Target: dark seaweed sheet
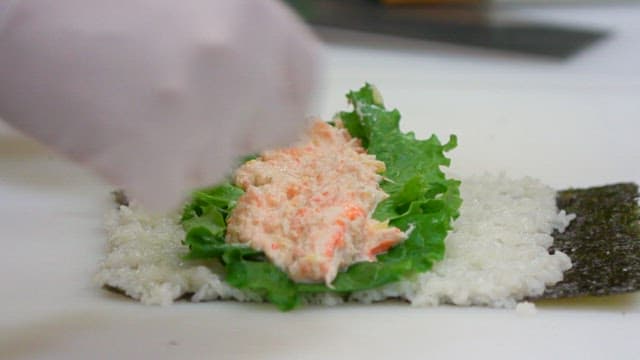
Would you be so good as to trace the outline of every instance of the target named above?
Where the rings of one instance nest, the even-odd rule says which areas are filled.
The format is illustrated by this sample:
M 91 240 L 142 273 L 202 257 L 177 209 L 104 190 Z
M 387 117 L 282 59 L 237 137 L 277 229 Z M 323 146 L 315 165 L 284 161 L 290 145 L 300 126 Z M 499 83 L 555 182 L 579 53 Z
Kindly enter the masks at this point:
M 573 267 L 564 274 L 564 280 L 552 287 L 547 288 L 544 294 L 532 300 L 574 297 L 592 295 L 606 295 L 624 293 L 640 290 L 640 211 L 638 205 L 638 186 L 632 182 L 581 189 L 571 189 L 559 191 L 556 200 L 558 208 L 577 216 L 563 233 L 554 232 L 554 245 L 549 251 L 561 250 L 571 258 Z M 112 192 L 116 204 L 128 206 L 129 201 L 122 189 Z
M 638 185 L 630 183 L 623 183 L 583 189 L 571 189 L 558 192 L 557 199 L 558 208 L 577 215 L 564 233 L 554 233 L 554 247 L 550 251 L 559 250 L 565 253 L 572 259 L 573 267 L 565 273 L 563 281 L 547 289 L 540 298 L 560 298 L 590 295 L 605 295 L 632 292 L 640 289 L 640 213 L 638 209 Z

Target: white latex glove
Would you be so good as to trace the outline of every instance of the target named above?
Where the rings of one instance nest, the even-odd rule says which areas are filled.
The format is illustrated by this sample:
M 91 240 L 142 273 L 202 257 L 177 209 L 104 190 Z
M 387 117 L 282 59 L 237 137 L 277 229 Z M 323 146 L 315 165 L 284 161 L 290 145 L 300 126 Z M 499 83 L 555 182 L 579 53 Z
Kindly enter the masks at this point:
M 238 156 L 251 153 L 265 147 L 293 140 L 306 124 L 304 117 L 314 78 L 318 44 L 309 31 L 283 4 L 272 0 L 20 0 L 6 6 L 0 26 L 0 116 L 18 128 L 72 158 L 91 167 L 152 210 L 161 211 L 177 205 L 188 190 L 215 182 L 227 175 Z

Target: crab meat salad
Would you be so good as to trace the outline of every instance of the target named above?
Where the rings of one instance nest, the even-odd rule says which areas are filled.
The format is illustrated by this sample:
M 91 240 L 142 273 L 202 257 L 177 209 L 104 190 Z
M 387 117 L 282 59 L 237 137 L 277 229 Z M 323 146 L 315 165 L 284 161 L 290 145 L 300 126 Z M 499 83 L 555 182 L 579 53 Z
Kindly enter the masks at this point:
M 405 233 L 383 221 L 370 218 L 377 205 L 388 196 L 380 187 L 381 175 L 385 170 L 385 164 L 366 152 L 358 139 L 351 137 L 338 120 L 334 126 L 317 120 L 312 126 L 307 139 L 297 146 L 265 152 L 259 157 L 246 163 L 235 172 L 235 183 L 244 191 L 227 221 L 226 243 L 246 244 L 263 252 L 270 261 L 288 274 L 291 279 L 298 282 L 313 282 L 324 281 L 329 288 L 339 271 L 356 262 L 375 261 L 377 255 L 386 251 L 406 238 Z
M 470 181 L 464 205 L 461 198 L 461 181 L 447 177 L 442 169 L 451 163 L 446 153 L 457 146 L 457 139 L 452 135 L 445 144 L 435 136 L 421 140 L 399 129 L 400 113 L 396 110 L 387 110 L 378 91 L 370 83 L 361 88 L 346 95 L 354 110 L 338 113 L 331 123 L 315 120 L 300 141 L 289 147 L 265 151 L 240 165 L 228 182 L 195 191 L 179 216 L 151 217 L 133 205 L 121 207 L 108 219 L 109 253 L 95 279 L 99 284 L 120 290 L 144 303 L 165 305 L 190 293 L 193 301 L 232 299 L 243 301 L 269 301 L 282 310 L 289 310 L 302 303 L 336 304 L 345 301 L 371 302 L 389 298 L 403 298 L 415 304 L 457 303 L 463 305 L 477 304 L 514 307 L 518 300 L 541 293 L 546 286 L 562 280 L 562 273 L 571 266 L 570 259 L 560 251 L 550 254 L 547 250 L 552 244 L 551 231 L 565 228 L 571 218 L 555 207 L 553 190 L 527 179 L 519 183 L 501 177 Z M 490 209 L 504 215 L 508 206 L 521 211 L 508 221 L 494 221 Z M 501 267 L 488 261 L 514 258 Z M 483 228 L 491 231 L 484 238 L 478 235 Z

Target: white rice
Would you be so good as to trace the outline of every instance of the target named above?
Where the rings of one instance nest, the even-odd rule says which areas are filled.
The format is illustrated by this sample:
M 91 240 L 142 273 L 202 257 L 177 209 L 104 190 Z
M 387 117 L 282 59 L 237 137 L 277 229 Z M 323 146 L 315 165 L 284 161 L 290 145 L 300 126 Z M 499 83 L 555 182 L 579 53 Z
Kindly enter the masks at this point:
M 554 242 L 551 234 L 554 229 L 562 231 L 575 216 L 556 209 L 554 190 L 531 178 L 512 180 L 502 176 L 485 176 L 463 180 L 461 188 L 463 203 L 460 217 L 454 222 L 454 229 L 447 238 L 445 258 L 430 271 L 407 280 L 377 289 L 352 294 L 348 300 L 368 303 L 389 298 L 405 298 L 414 305 L 437 305 L 445 303 L 459 305 L 482 305 L 513 308 L 521 299 L 542 294 L 545 288 L 562 280 L 563 272 L 571 267 L 571 260 L 559 250 L 550 255 L 547 250 Z M 181 244 L 184 234 L 177 217 L 151 217 L 135 207 L 122 206 L 108 215 L 106 223 L 108 238 L 107 255 L 95 277 L 97 284 L 111 286 L 144 303 L 167 305 L 186 294 L 192 294 L 191 301 L 203 301 L 219 299 L 233 299 L 241 301 L 261 301 L 258 295 L 232 288 L 224 282 L 219 268 L 181 260 L 188 248 Z M 340 304 L 344 299 L 330 293 L 305 297 L 305 303 L 332 305 Z
M 517 304 L 515 309 L 517 314 L 520 316 L 531 316 L 536 314 L 537 313 L 537 309 L 534 303 L 524 301 L 526 302 L 521 302 Z
M 219 299 L 233 299 L 241 301 L 261 301 L 260 297 L 234 288 L 228 285 L 210 268 L 199 263 L 183 261 L 182 257 L 188 250 L 181 242 L 184 237 L 184 232 L 178 222 L 178 217 L 153 217 L 134 207 L 121 206 L 120 208 L 109 213 L 106 220 L 107 238 L 107 255 L 95 277 L 95 281 L 100 285 L 110 286 L 121 290 L 131 297 L 145 304 L 168 305 L 185 294 L 192 294 L 191 301 L 199 301 Z

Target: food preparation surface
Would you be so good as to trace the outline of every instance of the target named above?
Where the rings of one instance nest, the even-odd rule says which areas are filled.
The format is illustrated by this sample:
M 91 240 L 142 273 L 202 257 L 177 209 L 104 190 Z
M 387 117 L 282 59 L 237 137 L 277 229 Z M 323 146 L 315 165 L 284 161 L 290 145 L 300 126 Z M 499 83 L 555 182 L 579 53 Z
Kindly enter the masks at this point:
M 324 358 L 434 358 L 453 357 L 538 359 L 543 358 L 638 358 L 634 337 L 640 324 L 640 294 L 571 300 L 539 301 L 536 314 L 524 314 L 511 310 L 454 307 L 418 308 L 395 302 L 372 305 L 351 304 L 330 308 L 309 306 L 284 314 L 272 306 L 240 303 L 177 304 L 171 307 L 147 307 L 94 286 L 91 279 L 104 252 L 103 214 L 110 205 L 109 187 L 89 173 L 28 140 L 4 130 L 0 134 L 0 225 L 3 247 L 0 264 L 1 295 L 0 352 L 2 359 L 173 358 L 319 359 Z M 613 182 L 640 182 L 640 101 L 640 75 L 637 70 L 640 8 L 635 4 L 604 6 L 586 6 L 580 9 L 556 8 L 552 18 L 614 29 L 610 38 L 571 60 L 561 63 L 402 41 L 388 47 L 378 38 L 333 33 L 327 60 L 328 76 L 320 90 L 321 100 L 316 107 L 324 118 L 345 107 L 344 93 L 368 80 L 382 89 L 387 105 L 401 109 L 404 127 L 424 137 L 433 132 L 445 140 L 451 132 L 458 135 L 459 147 L 451 153 L 454 171 L 461 175 L 504 171 L 511 177 L 533 176 L 556 188 L 600 185 Z M 543 17 L 550 12 L 534 11 L 520 16 Z

